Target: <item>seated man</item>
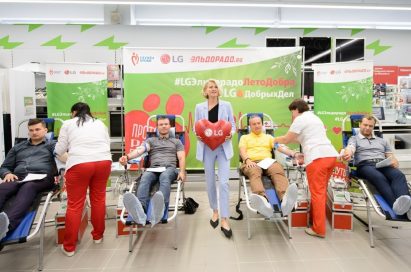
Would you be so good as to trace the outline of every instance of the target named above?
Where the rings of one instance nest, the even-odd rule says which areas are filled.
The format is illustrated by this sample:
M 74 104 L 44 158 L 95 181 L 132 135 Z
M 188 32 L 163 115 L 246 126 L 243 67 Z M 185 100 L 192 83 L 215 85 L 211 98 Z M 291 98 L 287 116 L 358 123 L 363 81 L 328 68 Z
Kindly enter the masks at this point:
M 53 154 L 55 142 L 46 139 L 47 130 L 45 122 L 41 119 L 30 119 L 28 123 L 28 128 L 29 140 L 16 144 L 8 153 L 0 169 L 0 176 L 3 181 L 0 184 L 0 210 L 4 210 L 0 215 L 0 240 L 10 231 L 15 230 L 39 193 L 52 189 L 54 185 L 54 177 L 57 173 L 57 170 Z M 22 181 L 29 173 L 46 174 L 46 177 L 40 180 Z M 5 206 L 6 201 L 15 195 L 12 205 Z
M 251 129 L 251 133 L 247 135 L 243 135 L 240 139 L 239 146 L 239 151 L 243 162 L 241 166 L 241 171 L 249 178 L 251 187 L 252 194 L 250 197 L 250 201 L 253 208 L 257 209 L 258 212 L 267 217 L 273 216 L 273 207 L 269 204 L 262 181 L 262 176 L 266 175 L 270 178 L 278 197 L 282 201 L 281 208 L 283 215 L 288 215 L 292 210 L 297 199 L 298 189 L 295 183 L 288 186 L 288 181 L 284 173 L 283 167 L 277 161 L 270 165 L 267 169 L 263 169 L 256 164 L 265 158 L 272 158 L 272 151 L 274 147 L 274 137 L 262 132 L 263 125 L 262 118 L 258 115 L 254 115 L 249 118 L 249 125 Z M 278 150 L 283 153 L 290 156 L 295 157 L 297 152 L 279 146 Z
M 393 211 L 398 215 L 406 214 L 411 221 L 411 200 L 405 176 L 398 168 L 399 165 L 393 154 L 389 145 L 385 139 L 374 136 L 373 132 L 376 121 L 373 116 L 369 115 L 363 117 L 359 126 L 360 127 L 359 134 L 350 138 L 348 142 L 347 146 L 343 155 L 343 160 L 349 160 L 354 154 L 354 163 L 357 168 L 357 173 L 360 178 L 363 178 L 370 182 L 378 191 L 391 207 L 393 207 Z M 376 168 L 376 163 L 383 160 L 388 157 L 391 157 L 392 162 L 391 166 Z
M 170 127 L 170 121 L 168 117 L 158 117 L 157 124 L 158 137 L 150 137 L 140 146 L 125 156 L 123 156 L 118 160 L 122 165 L 126 165 L 128 160 L 135 158 L 146 152 L 149 154 L 151 168 L 160 167 L 165 167 L 165 171 L 161 172 L 155 172 L 145 171 L 142 176 L 136 195 L 129 193 L 124 194 L 123 202 L 126 209 L 131 215 L 134 221 L 139 224 L 145 225 L 147 217 L 146 214 L 150 198 L 150 189 L 154 183 L 159 182 L 159 190 L 153 196 L 151 200 L 152 209 L 151 210 L 151 225 L 153 226 L 160 221 L 164 213 L 164 207 L 169 203 L 171 182 L 175 180 L 176 178 L 185 181 L 186 176 L 185 171 L 185 153 L 183 143 L 178 139 L 169 137 Z M 180 171 L 177 171 L 177 158 Z

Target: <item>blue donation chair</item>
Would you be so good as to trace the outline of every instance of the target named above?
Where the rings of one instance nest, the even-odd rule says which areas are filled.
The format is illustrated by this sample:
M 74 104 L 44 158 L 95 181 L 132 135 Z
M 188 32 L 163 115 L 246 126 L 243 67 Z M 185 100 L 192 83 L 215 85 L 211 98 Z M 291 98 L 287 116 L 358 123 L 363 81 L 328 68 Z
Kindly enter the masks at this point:
M 244 199 L 247 207 L 246 211 L 246 215 L 248 235 L 248 239 L 251 239 L 251 220 L 262 220 L 282 223 L 287 222 L 287 228 L 288 238 L 291 239 L 291 216 L 289 216 L 282 214 L 280 201 L 275 190 L 267 176 L 263 176 L 263 184 L 266 190 L 265 192 L 270 204 L 273 206 L 274 214 L 269 218 L 251 217 L 249 212 L 256 214 L 260 214 L 255 209 L 251 207 L 249 199 L 251 192 L 247 185 L 249 183 L 248 179 L 241 170 L 240 165 L 241 167 L 242 161 L 241 156 L 239 156 L 240 161 L 238 169 L 240 182 L 239 183 L 238 203 L 236 209 L 238 213 L 240 213 L 238 220 L 242 220 L 242 213 L 240 210 L 240 206 L 243 201 L 242 192 L 244 193 Z M 248 113 L 243 115 L 239 118 L 238 125 L 238 142 L 242 136 L 250 133 L 249 122 L 250 117 L 254 115 L 260 116 L 263 121 L 263 133 L 269 134 L 274 136 L 275 127 L 271 117 L 264 113 Z M 279 158 L 280 156 L 287 157 L 281 153 L 277 153 L 277 161 L 289 161 L 289 158 Z M 287 175 L 289 172 L 288 165 L 286 169 Z M 272 157 L 274 158 L 274 151 Z
M 348 168 L 351 185 L 357 184 L 361 191 L 362 197 L 364 201 L 359 201 L 353 205 L 354 208 L 354 216 L 368 227 L 370 247 L 374 248 L 374 240 L 373 229 L 379 227 L 399 228 L 404 226 L 404 222 L 411 222 L 403 216 L 399 216 L 394 212 L 392 208 L 370 182 L 357 176 L 356 175 L 356 169 L 351 161 Z M 359 132 L 359 125 L 364 115 L 359 114 L 357 115 L 348 115 L 343 119 L 342 124 L 343 148 L 347 146 L 349 138 L 358 134 Z M 379 137 L 383 137 L 381 122 L 376 116 L 372 116 L 377 120 L 376 125 L 379 127 L 374 129 L 374 134 Z M 380 219 L 386 221 L 384 225 L 379 225 L 373 222 L 372 213 L 371 213 L 373 209 Z M 367 222 L 361 219 L 355 211 L 360 211 L 365 209 L 367 214 Z M 350 127 L 345 127 L 349 120 Z M 356 199 L 352 195 L 351 199 Z M 410 189 L 410 185 L 408 182 L 408 186 Z
M 8 233 L 0 242 L 0 251 L 6 246 L 27 242 L 33 239 L 40 232 L 39 249 L 38 270 L 43 271 L 44 247 L 44 236 L 46 220 L 46 215 L 52 199 L 59 191 L 59 186 L 58 185 L 50 191 L 39 194 L 34 201 L 29 211 L 28 211 L 19 225 L 14 231 Z M 54 132 L 53 134 L 55 120 L 51 118 L 44 118 L 49 131 L 49 133 L 45 136 L 49 139 L 54 139 Z M 21 125 L 28 122 L 28 120 L 23 120 L 18 126 L 15 140 L 15 144 L 28 139 L 27 137 L 23 138 L 19 137 L 19 129 Z M 60 174 L 60 182 L 62 182 L 62 177 Z M 7 202 L 11 202 L 14 200 L 12 199 Z M 35 220 L 37 216 L 38 220 L 36 222 Z
M 174 228 L 175 232 L 174 237 L 174 249 L 178 249 L 178 228 L 177 219 L 178 212 L 182 207 L 183 199 L 185 199 L 183 182 L 179 181 L 172 182 L 171 189 L 171 193 L 175 194 L 173 206 L 166 202 L 166 205 L 161 222 L 163 224 L 174 221 Z M 178 138 L 184 145 L 185 141 L 184 139 L 185 135 L 185 125 L 183 117 L 179 115 L 151 115 L 147 121 L 147 138 L 157 136 L 157 131 L 150 126 L 150 121 L 155 121 L 160 117 L 169 117 L 171 128 L 169 133 L 170 137 Z M 131 215 L 125 216 L 126 211 L 123 207 L 120 217 L 122 223 L 130 227 L 129 236 L 129 252 L 132 252 L 135 243 L 138 237 L 138 232 L 148 229 L 147 227 L 137 227 L 137 223 L 133 221 Z M 145 153 L 139 158 L 129 161 L 129 163 L 139 163 L 143 159 L 144 168 L 150 167 L 149 163 L 150 159 L 147 153 Z M 138 187 L 142 175 L 140 175 L 131 185 L 128 191 L 129 192 L 135 193 Z M 147 220 L 149 224 L 151 207 L 150 202 L 147 208 Z M 180 121 L 181 129 L 177 129 L 176 120 Z M 136 229 L 136 238 L 134 242 L 133 229 Z M 153 193 L 159 188 L 155 185 L 152 189 Z M 172 195 L 170 195 L 170 203 L 172 202 Z

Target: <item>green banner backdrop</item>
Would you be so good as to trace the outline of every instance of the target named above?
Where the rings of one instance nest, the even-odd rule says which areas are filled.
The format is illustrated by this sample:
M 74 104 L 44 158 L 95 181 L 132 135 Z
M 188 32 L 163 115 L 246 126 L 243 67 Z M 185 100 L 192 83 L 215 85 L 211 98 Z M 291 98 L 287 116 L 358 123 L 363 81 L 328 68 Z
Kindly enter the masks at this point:
M 125 140 L 126 152 L 136 148 L 144 140 L 146 130 L 155 128 L 155 123 L 150 123 L 148 129 L 146 123 L 149 116 L 157 114 L 171 114 L 182 115 L 185 120 L 185 129 L 187 133 L 185 144 L 187 154 L 187 168 L 202 168 L 202 164 L 195 159 L 196 138 L 193 132 L 195 105 L 206 100 L 201 94 L 204 83 L 211 78 L 216 79 L 220 85 L 221 93 L 221 99 L 232 103 L 236 122 L 242 114 L 250 112 L 263 112 L 270 115 L 279 128 L 276 132 L 280 135 L 285 133 L 291 121 L 288 105 L 292 100 L 301 96 L 301 48 L 239 49 L 151 49 L 124 48 L 123 53 L 124 70 Z M 236 134 L 233 139 L 235 155 L 231 162 L 232 167 L 238 165 L 238 142 Z
M 341 131 L 342 121 L 346 115 L 357 114 L 364 114 L 372 112 L 372 86 L 373 66 L 373 62 L 349 62 L 345 63 L 341 63 L 319 64 L 313 65 L 314 75 L 314 98 L 315 104 L 314 111 L 323 121 L 327 129 L 327 135 L 336 149 L 339 150 L 342 148 L 342 135 Z
M 71 118 L 70 111 L 72 105 L 78 102 L 85 102 L 90 106 L 93 116 L 99 119 L 105 123 L 107 127 L 109 126 L 107 88 L 107 64 L 89 64 L 57 63 L 55 64 L 47 64 L 46 73 L 47 105 L 47 109 L 48 117 L 57 119 L 66 120 Z M 58 134 L 62 122 L 56 122 L 54 131 Z

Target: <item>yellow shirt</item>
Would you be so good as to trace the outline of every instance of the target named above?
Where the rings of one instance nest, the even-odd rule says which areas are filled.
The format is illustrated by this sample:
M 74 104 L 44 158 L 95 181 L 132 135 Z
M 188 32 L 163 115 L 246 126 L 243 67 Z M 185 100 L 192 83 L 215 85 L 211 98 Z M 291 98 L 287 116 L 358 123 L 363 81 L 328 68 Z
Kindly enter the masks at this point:
M 272 150 L 274 146 L 274 141 L 273 143 L 274 138 L 270 135 L 263 133 L 257 135 L 252 132 L 248 135 L 244 135 L 240 138 L 239 147 L 241 148 L 245 146 L 248 157 L 253 161 L 259 161 L 263 159 L 272 157 Z

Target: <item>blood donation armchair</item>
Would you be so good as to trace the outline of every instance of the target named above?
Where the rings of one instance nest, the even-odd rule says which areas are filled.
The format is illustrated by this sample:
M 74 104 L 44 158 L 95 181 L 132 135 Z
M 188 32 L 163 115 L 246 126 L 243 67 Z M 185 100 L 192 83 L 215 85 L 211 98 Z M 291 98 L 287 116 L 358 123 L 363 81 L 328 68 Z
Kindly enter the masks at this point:
M 177 225 L 178 211 L 183 207 L 183 201 L 185 198 L 183 182 L 177 180 L 171 184 L 171 188 L 170 203 L 166 203 L 164 214 L 160 223 L 165 224 L 174 221 L 174 228 L 175 232 L 174 237 L 174 249 L 177 249 L 178 245 L 178 223 Z M 157 136 L 157 130 L 150 130 L 150 121 L 154 120 L 155 121 L 160 117 L 169 117 L 171 128 L 169 133 L 170 137 L 178 138 L 184 145 L 185 141 L 185 126 L 183 117 L 179 115 L 151 115 L 147 121 L 147 127 L 149 131 L 147 131 L 147 138 Z M 135 241 L 137 241 L 138 232 L 148 228 L 146 228 L 139 226 L 137 228 L 137 223 L 133 221 L 132 217 L 126 214 L 125 208 L 123 208 L 120 217 L 121 222 L 125 225 L 130 226 L 129 237 L 129 252 L 132 252 Z M 136 193 L 140 181 L 141 175 L 131 185 L 128 192 Z M 149 163 L 150 159 L 147 153 L 144 153 L 144 158 L 143 169 L 150 167 Z M 147 210 L 147 221 L 150 222 L 150 213 L 151 207 L 149 203 Z M 136 234 L 136 239 L 134 240 L 132 229 L 137 229 Z M 151 189 L 153 193 L 159 188 L 155 187 Z M 133 163 L 133 161 L 129 161 L 129 163 Z M 179 124 L 175 121 L 181 122 Z
M 40 233 L 39 246 L 38 271 L 42 271 L 43 267 L 44 251 L 44 243 L 46 219 L 47 212 L 52 200 L 59 192 L 59 185 L 63 179 L 61 174 L 58 178 L 58 184 L 51 190 L 38 195 L 30 208 L 17 228 L 11 232 L 8 233 L 0 242 L 0 250 L 6 247 L 16 244 L 28 242 L 34 239 Z M 55 120 L 51 118 L 44 118 L 46 124 L 50 132 L 45 136 L 48 138 L 53 139 L 54 136 L 53 131 Z M 15 143 L 17 143 L 22 140 L 26 140 L 28 138 L 19 138 L 19 129 L 21 125 L 27 123 L 28 120 L 24 120 L 18 125 Z M 63 166 L 57 159 L 56 162 L 57 166 Z M 13 198 L 7 202 L 12 204 Z M 59 167 L 59 173 L 61 173 L 61 167 Z
M 362 179 L 356 176 L 356 168 L 354 167 L 352 162 L 349 162 L 349 174 L 351 185 L 351 191 L 355 190 L 355 185 L 359 187 L 362 199 L 356 200 L 357 195 L 350 197 L 357 203 L 354 203 L 354 216 L 363 223 L 368 226 L 370 246 L 374 248 L 374 233 L 373 235 L 374 228 L 381 227 L 391 227 L 395 226 L 399 227 L 403 227 L 405 222 L 410 222 L 402 216 L 396 215 L 392 208 L 370 182 L 364 179 Z M 343 146 L 344 148 L 348 143 L 349 138 L 358 134 L 359 132 L 359 125 L 364 115 L 348 115 L 343 119 L 342 124 Z M 381 137 L 383 136 L 381 122 L 374 116 L 377 122 L 376 123 L 377 128 L 374 131 L 375 135 Z M 355 212 L 366 210 L 367 218 L 366 222 Z M 373 221 L 373 210 L 380 220 L 376 223 Z M 345 125 L 350 122 L 350 127 Z M 380 224 L 382 219 L 384 224 Z M 408 182 L 408 186 L 410 189 L 410 185 Z
M 239 219 L 242 219 L 242 213 L 240 209 L 240 206 L 243 201 L 242 194 L 244 194 L 245 203 L 247 207 L 246 211 L 246 215 L 248 235 L 248 239 L 251 239 L 251 220 L 262 220 L 275 222 L 275 221 L 283 223 L 287 221 L 287 229 L 288 237 L 291 238 L 291 216 L 282 214 L 280 200 L 268 177 L 264 176 L 263 179 L 263 183 L 266 190 L 265 192 L 270 203 L 274 210 L 274 214 L 269 218 L 259 216 L 255 217 L 251 217 L 251 214 L 259 214 L 250 204 L 250 198 L 251 192 L 248 179 L 243 173 L 240 168 L 242 162 L 241 155 L 238 169 L 240 182 L 239 183 L 238 203 L 236 208 L 240 215 Z M 249 122 L 250 116 L 257 115 L 261 117 L 263 121 L 263 133 L 269 134 L 274 136 L 274 124 L 270 116 L 264 113 L 248 113 L 241 116 L 238 122 L 238 141 L 242 136 L 250 133 Z M 286 156 L 281 153 L 278 153 L 277 156 Z M 283 158 L 279 161 L 284 161 L 287 159 Z M 272 156 L 274 159 L 274 150 Z

